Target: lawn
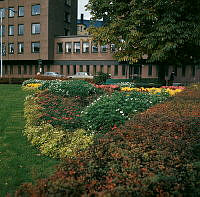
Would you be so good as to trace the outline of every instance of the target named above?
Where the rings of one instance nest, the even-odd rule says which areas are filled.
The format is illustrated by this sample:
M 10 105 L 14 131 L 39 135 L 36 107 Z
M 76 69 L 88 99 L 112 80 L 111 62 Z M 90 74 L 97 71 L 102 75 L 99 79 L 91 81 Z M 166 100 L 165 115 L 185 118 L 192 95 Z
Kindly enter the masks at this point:
M 37 179 L 46 177 L 54 171 L 54 166 L 59 163 L 57 160 L 42 156 L 40 154 L 35 148 L 33 148 L 22 133 L 24 126 L 23 109 L 24 99 L 26 95 L 21 89 L 21 85 L 0 85 L 0 145 L 0 185 L 0 196 L 4 197 L 8 193 L 12 193 L 16 190 L 18 186 L 25 182 L 33 182 Z

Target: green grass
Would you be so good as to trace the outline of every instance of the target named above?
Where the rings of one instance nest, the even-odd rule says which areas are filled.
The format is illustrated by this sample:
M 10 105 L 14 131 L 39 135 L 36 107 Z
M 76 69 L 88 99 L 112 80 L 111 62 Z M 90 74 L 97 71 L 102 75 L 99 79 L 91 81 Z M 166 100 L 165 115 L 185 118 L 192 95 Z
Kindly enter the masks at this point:
M 46 177 L 51 174 L 54 170 L 54 166 L 59 163 L 56 160 L 40 155 L 39 151 L 33 148 L 22 133 L 25 124 L 23 116 L 23 107 L 24 99 L 26 95 L 21 89 L 21 86 L 17 85 L 0 85 L 0 197 L 4 197 L 9 192 L 13 197 L 15 191 L 22 183 L 29 182 L 35 182 L 37 178 L 42 178 Z

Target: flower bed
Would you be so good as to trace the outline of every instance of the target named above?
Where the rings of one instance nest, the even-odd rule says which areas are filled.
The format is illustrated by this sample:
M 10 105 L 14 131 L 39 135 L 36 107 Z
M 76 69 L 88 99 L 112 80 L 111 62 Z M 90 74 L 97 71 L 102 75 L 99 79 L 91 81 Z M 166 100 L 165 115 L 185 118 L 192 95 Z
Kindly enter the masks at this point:
M 163 93 L 161 92 L 166 92 L 170 94 L 172 96 L 176 94 L 177 93 L 182 92 L 185 88 L 181 86 L 178 87 L 174 86 L 163 86 L 160 88 L 146 88 L 140 87 L 142 88 L 137 88 L 125 87 L 121 88 L 121 91 L 129 92 L 132 91 L 144 92 L 148 92 L 154 94 Z
M 35 186 L 31 184 L 27 184 L 23 186 L 17 191 L 16 196 L 24 195 L 47 196 L 51 193 L 51 195 L 64 196 L 161 196 L 199 196 L 200 192 L 199 182 L 200 184 L 200 156 L 199 151 L 200 125 L 200 86 L 196 86 L 188 89 L 166 102 L 152 107 L 146 111 L 135 116 L 122 127 L 109 132 L 97 139 L 90 149 L 83 151 L 74 159 L 67 158 L 58 169 L 54 176 L 42 180 Z

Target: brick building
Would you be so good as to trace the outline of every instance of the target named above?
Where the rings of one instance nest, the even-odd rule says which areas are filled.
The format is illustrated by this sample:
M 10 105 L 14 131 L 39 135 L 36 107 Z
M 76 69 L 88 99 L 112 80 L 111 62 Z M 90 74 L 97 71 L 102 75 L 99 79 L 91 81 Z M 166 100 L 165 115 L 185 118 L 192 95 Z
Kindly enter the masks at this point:
M 111 73 L 112 78 L 131 78 L 135 77 L 146 78 L 157 78 L 159 70 L 157 65 L 145 64 L 145 60 L 138 64 L 132 65 L 121 64 L 113 58 L 113 54 L 115 51 L 114 45 L 108 46 L 100 46 L 93 43 L 90 36 L 86 35 L 77 35 L 77 0 L 23 0 L 17 1 L 9 0 L 0 1 L 0 13 L 3 12 L 3 77 L 20 78 L 31 78 L 39 71 L 43 72 L 52 71 L 56 71 L 66 76 L 74 74 L 79 71 L 85 71 L 91 74 L 95 74 L 99 72 Z M 197 65 L 192 65 L 177 67 L 170 65 L 165 65 L 165 77 L 168 81 L 171 72 L 175 70 L 175 82 L 200 82 L 200 67 Z
M 39 71 L 38 60 L 42 59 L 42 65 L 48 67 L 49 70 L 54 58 L 54 38 L 58 35 L 75 35 L 77 31 L 76 29 L 77 9 L 77 0 L 23 0 L 17 1 L 9 0 L 0 1 L 0 14 L 2 11 L 3 19 L 3 25 L 2 23 L 3 31 L 3 76 L 22 77 L 28 77 L 35 74 Z

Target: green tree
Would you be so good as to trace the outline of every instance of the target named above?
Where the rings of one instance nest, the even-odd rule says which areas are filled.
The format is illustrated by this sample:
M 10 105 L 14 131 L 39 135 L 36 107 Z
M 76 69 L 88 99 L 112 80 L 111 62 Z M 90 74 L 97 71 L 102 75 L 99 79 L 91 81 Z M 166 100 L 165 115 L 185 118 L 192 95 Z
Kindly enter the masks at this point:
M 146 53 L 148 56 L 148 62 L 155 63 L 162 65 L 166 64 L 175 65 L 189 64 L 198 62 L 200 58 L 200 0 L 122 0 L 89 0 L 87 8 L 94 17 L 94 19 L 105 19 L 105 26 L 97 29 L 93 27 L 89 30 L 93 34 L 93 39 L 98 41 L 101 43 L 115 44 L 118 49 L 114 56 L 115 56 L 118 61 L 127 61 L 130 63 L 141 61 Z

